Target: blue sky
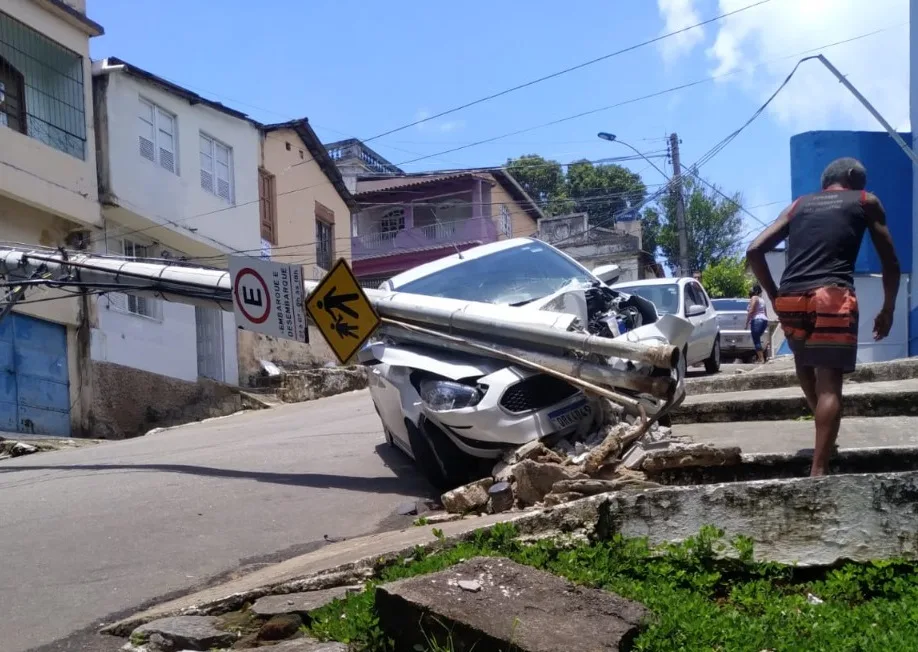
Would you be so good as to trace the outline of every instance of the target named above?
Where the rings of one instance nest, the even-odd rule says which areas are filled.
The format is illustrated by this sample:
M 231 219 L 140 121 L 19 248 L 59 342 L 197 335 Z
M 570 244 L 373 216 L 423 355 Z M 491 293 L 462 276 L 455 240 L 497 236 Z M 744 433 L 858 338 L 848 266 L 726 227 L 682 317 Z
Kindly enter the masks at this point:
M 106 28 L 106 35 L 92 42 L 92 57 L 116 56 L 271 123 L 306 115 L 325 142 L 348 137 L 368 138 L 417 119 L 750 4 L 755 0 L 521 0 L 446 2 L 346 0 L 267 0 L 257 3 L 234 0 L 158 0 L 155 11 L 139 13 L 133 1 L 89 0 L 88 14 Z M 683 163 L 690 164 L 750 117 L 795 64 L 794 54 L 880 29 L 884 32 L 823 51 L 896 127 L 908 128 L 908 0 L 872 0 L 869 14 L 856 7 L 861 0 L 773 0 L 729 18 L 430 122 L 373 141 L 369 144 L 395 164 L 717 75 L 727 76 L 690 88 L 404 166 L 408 171 L 494 165 L 521 154 L 536 153 L 564 162 L 629 154 L 623 146 L 598 140 L 595 133 L 608 130 L 647 153 L 665 149 L 663 138 L 674 130 L 681 136 Z M 752 213 L 769 222 L 790 197 L 789 137 L 808 129 L 877 128 L 867 115 L 817 63 L 809 62 L 764 115 L 701 170 L 704 177 L 730 193 L 740 191 Z M 644 162 L 628 163 L 651 187 L 664 179 Z M 749 232 L 760 226 L 747 216 Z

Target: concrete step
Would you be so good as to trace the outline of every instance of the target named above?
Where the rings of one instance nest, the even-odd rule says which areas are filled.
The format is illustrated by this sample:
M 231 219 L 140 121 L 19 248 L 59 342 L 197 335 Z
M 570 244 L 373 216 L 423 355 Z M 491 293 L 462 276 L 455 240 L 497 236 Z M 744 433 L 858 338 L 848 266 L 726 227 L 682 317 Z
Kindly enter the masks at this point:
M 783 360 L 779 360 L 772 364 L 756 367 L 748 371 L 728 373 L 726 371 L 714 376 L 691 377 L 686 380 L 688 393 L 692 395 L 771 389 L 796 386 L 798 381 L 791 362 Z M 905 380 L 918 378 L 918 358 L 909 358 L 892 361 L 860 364 L 856 371 L 846 377 L 846 383 L 861 383 Z
M 687 396 L 684 402 L 672 415 L 673 423 L 685 424 L 696 423 L 761 421 L 781 421 L 810 417 L 810 412 L 801 389 L 797 387 L 727 392 Z M 918 379 L 864 383 L 847 383 L 844 387 L 844 416 L 886 417 L 893 416 L 918 416 Z
M 673 426 L 673 434 L 691 438 L 693 441 L 727 447 L 739 447 L 744 454 L 795 454 L 812 449 L 814 444 L 814 423 L 810 421 L 793 421 L 750 421 L 744 422 L 679 424 Z M 862 448 L 918 447 L 918 417 L 899 416 L 895 417 L 853 417 L 843 419 L 837 443 L 840 451 Z

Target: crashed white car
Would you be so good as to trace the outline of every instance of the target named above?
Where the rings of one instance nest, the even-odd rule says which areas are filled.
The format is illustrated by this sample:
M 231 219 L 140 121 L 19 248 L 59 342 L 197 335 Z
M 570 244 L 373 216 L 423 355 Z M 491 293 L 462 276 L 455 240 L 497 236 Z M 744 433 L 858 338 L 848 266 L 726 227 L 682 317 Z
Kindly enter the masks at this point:
M 369 389 L 388 442 L 412 457 L 435 486 L 445 491 L 488 473 L 501 453 L 534 440 L 562 437 L 595 422 L 598 402 L 587 398 L 580 389 L 560 379 L 492 357 L 452 350 L 448 343 L 438 348 L 377 337 L 362 348 L 357 358 L 369 369 Z M 671 315 L 659 316 L 652 303 L 640 297 L 616 292 L 570 257 L 544 242 L 523 237 L 482 246 L 411 269 L 387 281 L 380 289 L 413 294 L 577 314 L 584 329 L 593 334 L 636 342 L 652 341 L 682 347 L 692 330 L 690 322 Z M 646 374 L 670 376 L 676 372 L 646 366 Z M 661 403 L 643 396 L 649 414 Z M 634 362 L 618 360 L 620 370 L 635 370 Z M 677 392 L 685 393 L 679 377 Z

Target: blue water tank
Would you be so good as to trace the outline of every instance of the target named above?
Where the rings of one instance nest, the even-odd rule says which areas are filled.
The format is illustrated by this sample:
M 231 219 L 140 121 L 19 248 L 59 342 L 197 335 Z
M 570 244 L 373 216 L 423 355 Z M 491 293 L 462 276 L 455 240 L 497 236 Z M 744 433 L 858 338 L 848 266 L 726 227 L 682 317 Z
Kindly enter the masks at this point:
M 814 131 L 794 135 L 790 140 L 791 159 L 792 193 L 793 198 L 821 190 L 821 175 L 826 166 L 839 157 L 855 157 L 866 166 L 868 178 L 867 189 L 879 197 L 885 208 L 889 225 L 903 272 L 911 273 L 913 239 L 912 226 L 913 179 L 911 161 L 891 137 L 886 132 Z M 880 262 L 868 234 L 864 240 L 855 267 L 856 273 L 881 273 Z M 911 147 L 912 134 L 900 134 Z

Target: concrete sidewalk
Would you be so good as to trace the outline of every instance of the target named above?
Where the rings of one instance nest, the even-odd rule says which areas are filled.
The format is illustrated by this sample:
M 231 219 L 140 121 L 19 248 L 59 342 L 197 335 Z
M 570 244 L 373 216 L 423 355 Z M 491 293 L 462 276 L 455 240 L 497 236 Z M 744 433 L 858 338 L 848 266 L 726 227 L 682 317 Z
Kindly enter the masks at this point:
M 719 446 L 739 446 L 744 454 L 794 453 L 801 450 L 812 449 L 814 442 L 814 423 L 810 420 L 795 421 L 759 421 L 720 423 L 680 424 L 672 426 L 674 434 L 689 437 L 698 442 L 710 443 Z M 918 417 L 853 417 L 842 420 L 838 443 L 840 450 L 859 448 L 892 447 L 918 447 Z
M 689 395 L 679 409 L 672 414 L 673 422 L 683 424 L 720 422 L 788 420 L 808 416 L 810 412 L 800 387 L 782 387 L 784 388 Z M 844 385 L 844 410 L 846 416 L 871 416 L 878 417 L 918 415 L 918 379 L 864 383 L 849 383 Z

